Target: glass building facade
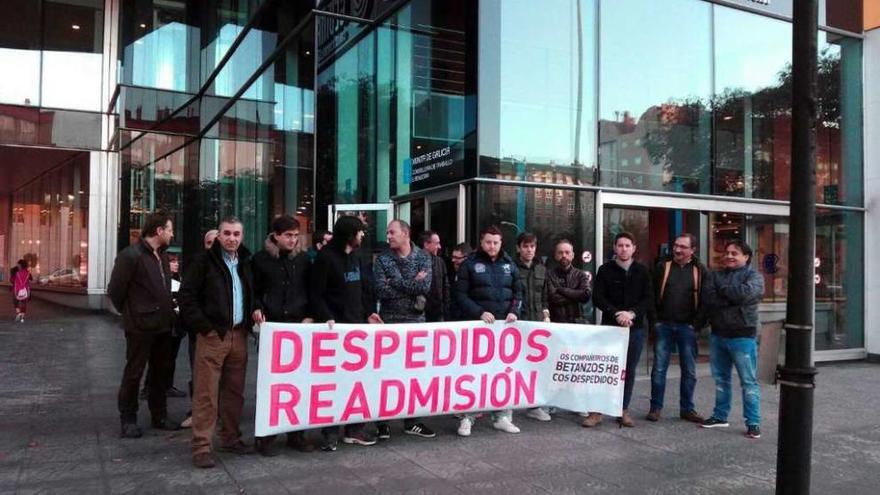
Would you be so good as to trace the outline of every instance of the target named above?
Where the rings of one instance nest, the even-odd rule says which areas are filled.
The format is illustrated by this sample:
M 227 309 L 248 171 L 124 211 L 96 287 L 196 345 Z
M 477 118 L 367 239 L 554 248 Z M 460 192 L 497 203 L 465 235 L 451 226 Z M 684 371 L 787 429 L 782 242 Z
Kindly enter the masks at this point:
M 265 0 L 0 0 L 0 11 L 21 13 L 0 18 L 0 72 L 13 75 L 0 82 L 0 280 L 18 259 L 27 259 L 44 294 L 80 294 L 98 305 L 116 252 L 137 239 L 146 213 L 159 209 L 173 213 L 177 234 L 171 247 L 186 262 L 201 249 L 202 235 L 229 214 L 244 220 L 247 247 L 260 249 L 272 218 L 285 212 L 300 219 L 305 244 L 341 215 L 358 215 L 370 226 L 364 256 L 381 248 L 385 225 L 392 216 L 407 219 L 416 230 L 438 230 L 447 252 L 458 242 L 476 243 L 480 227 L 497 223 L 512 254 L 517 234 L 528 230 L 537 234 L 540 256 L 550 257 L 553 239 L 563 236 L 574 242 L 580 268 L 591 275 L 610 254 L 610 237 L 624 229 L 638 235 L 638 259 L 649 264 L 668 253 L 675 233 L 686 231 L 698 236 L 700 258 L 715 267 L 726 239 L 742 237 L 756 249 L 755 264 L 766 279 L 761 315 L 767 321 L 784 317 L 789 254 L 788 209 L 791 156 L 791 0 L 770 3 L 745 0 L 364 0 L 279 1 Z M 818 126 L 817 130 L 816 347 L 831 359 L 864 355 L 865 341 L 865 109 L 863 0 L 820 1 Z

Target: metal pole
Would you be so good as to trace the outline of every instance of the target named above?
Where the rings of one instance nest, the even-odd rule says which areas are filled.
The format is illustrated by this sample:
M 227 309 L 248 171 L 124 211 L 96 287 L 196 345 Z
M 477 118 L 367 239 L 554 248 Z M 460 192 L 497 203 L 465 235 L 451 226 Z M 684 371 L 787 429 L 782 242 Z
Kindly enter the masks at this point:
M 799 0 L 794 2 L 792 82 L 792 160 L 791 165 L 790 256 L 786 321 L 785 364 L 778 369 L 780 393 L 776 494 L 808 494 L 810 490 L 814 381 L 816 370 L 813 366 L 812 351 L 814 312 L 815 200 L 817 58 L 817 0 Z

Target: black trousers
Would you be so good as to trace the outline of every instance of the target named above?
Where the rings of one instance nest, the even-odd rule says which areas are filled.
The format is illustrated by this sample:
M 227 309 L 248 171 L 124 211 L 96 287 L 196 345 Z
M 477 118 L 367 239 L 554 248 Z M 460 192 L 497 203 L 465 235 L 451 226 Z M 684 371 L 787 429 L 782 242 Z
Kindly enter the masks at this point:
M 138 403 L 138 395 L 141 377 L 148 362 L 151 376 L 148 382 L 148 405 L 153 420 L 163 419 L 167 416 L 166 389 L 171 363 L 172 337 L 171 332 L 155 333 L 133 332 L 126 332 L 126 362 L 118 395 L 118 406 L 121 422 L 126 423 L 133 423 L 137 421 Z
M 174 385 L 174 378 L 176 370 L 176 366 L 177 358 L 183 337 L 172 334 L 171 341 L 169 368 L 166 376 L 167 382 L 164 386 L 166 390 L 170 388 Z M 144 388 L 149 390 L 150 382 L 156 377 L 152 367 L 148 365 L 146 377 L 144 381 Z M 190 364 L 192 361 L 190 358 Z

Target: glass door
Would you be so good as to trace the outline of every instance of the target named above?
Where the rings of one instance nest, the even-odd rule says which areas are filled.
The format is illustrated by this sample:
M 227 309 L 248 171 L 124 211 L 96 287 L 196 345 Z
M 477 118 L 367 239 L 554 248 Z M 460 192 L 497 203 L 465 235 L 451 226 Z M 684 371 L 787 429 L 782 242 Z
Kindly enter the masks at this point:
M 336 204 L 328 205 L 328 230 L 332 232 L 335 221 L 342 216 L 357 216 L 366 226 L 366 232 L 360 250 L 361 255 L 366 258 L 378 253 L 386 246 L 385 233 L 388 222 L 393 218 L 393 203 L 382 203 L 374 204 Z

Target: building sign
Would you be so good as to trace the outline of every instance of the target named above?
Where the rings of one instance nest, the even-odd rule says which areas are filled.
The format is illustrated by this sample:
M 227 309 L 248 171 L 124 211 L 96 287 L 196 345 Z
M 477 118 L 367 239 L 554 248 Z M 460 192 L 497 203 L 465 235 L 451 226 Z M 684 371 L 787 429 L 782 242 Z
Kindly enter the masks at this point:
M 463 160 L 464 156 L 462 144 L 458 143 L 426 152 L 403 161 L 403 182 L 410 185 L 413 191 L 450 183 L 463 177 Z
M 368 27 L 366 23 L 360 23 L 318 14 L 316 16 L 317 62 L 319 66 L 330 59 L 360 30 Z M 318 6 L 317 11 L 354 17 L 368 21 L 378 19 L 388 12 L 398 2 L 394 0 L 322 0 Z

